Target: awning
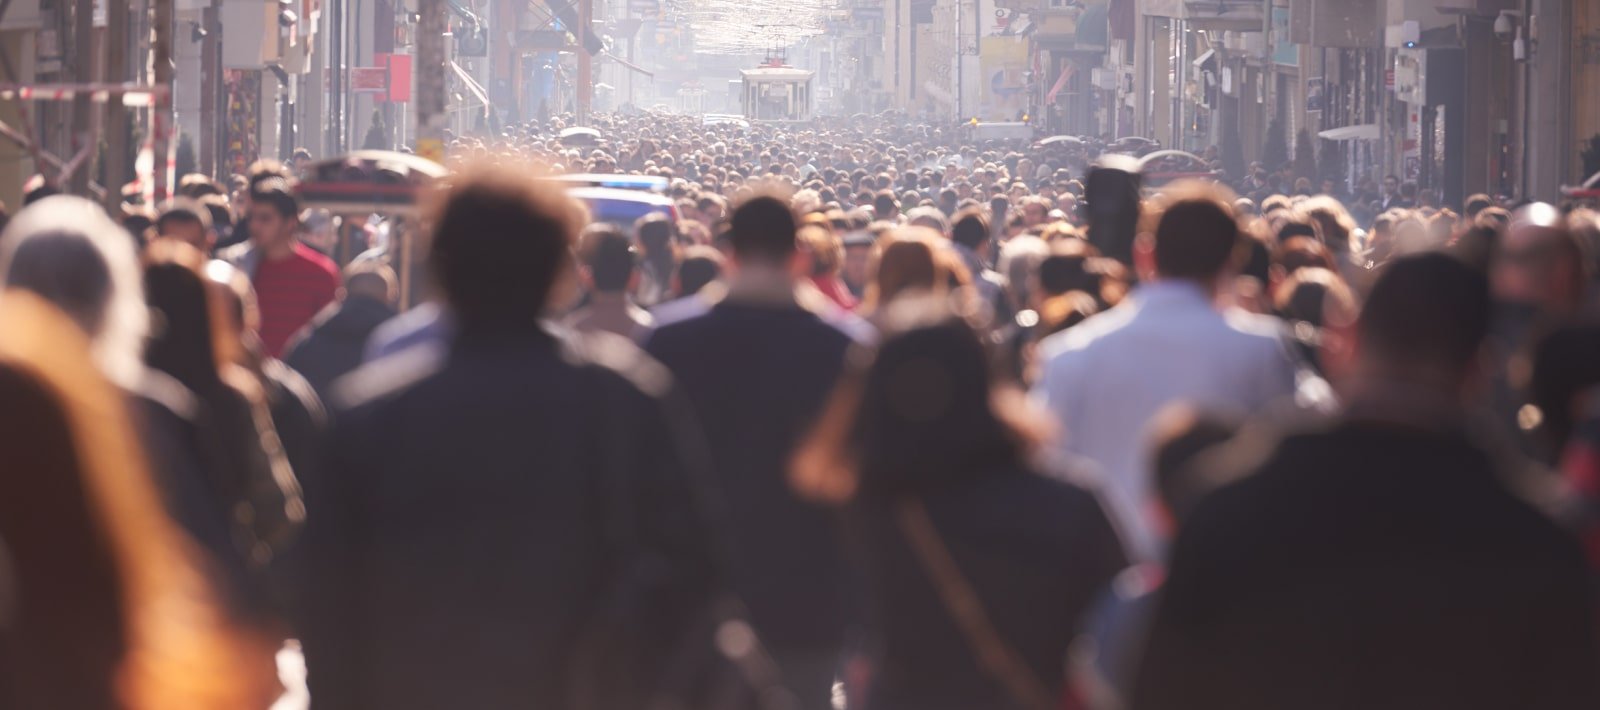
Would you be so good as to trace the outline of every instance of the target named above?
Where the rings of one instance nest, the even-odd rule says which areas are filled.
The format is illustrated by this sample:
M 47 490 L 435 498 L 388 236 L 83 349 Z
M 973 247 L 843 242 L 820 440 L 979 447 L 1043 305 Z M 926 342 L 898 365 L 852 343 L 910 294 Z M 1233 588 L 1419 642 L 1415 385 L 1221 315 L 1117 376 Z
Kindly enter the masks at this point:
M 490 106 L 490 101 L 484 88 L 476 81 L 457 63 L 453 61 L 449 64 L 456 75 L 480 103 L 486 107 Z
M 609 52 L 603 52 L 602 55 L 606 58 L 616 62 L 620 65 L 632 71 L 643 75 L 650 78 L 654 78 L 654 73 L 644 69 Z
M 1377 124 L 1363 124 L 1326 130 L 1319 132 L 1318 136 L 1323 139 L 1339 141 L 1350 140 L 1376 140 L 1380 138 L 1380 130 Z

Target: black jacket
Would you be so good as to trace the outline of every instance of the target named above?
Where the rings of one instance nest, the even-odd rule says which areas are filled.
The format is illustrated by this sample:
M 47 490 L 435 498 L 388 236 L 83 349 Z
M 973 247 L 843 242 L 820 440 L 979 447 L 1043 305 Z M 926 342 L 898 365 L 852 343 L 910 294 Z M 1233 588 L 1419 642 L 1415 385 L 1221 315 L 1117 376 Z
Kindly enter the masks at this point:
M 656 329 L 647 342 L 647 350 L 668 367 L 693 403 L 696 418 L 704 426 L 729 533 L 730 585 L 749 608 L 752 622 L 765 643 L 777 651 L 838 652 L 853 618 L 848 564 L 841 550 L 836 513 L 797 498 L 788 482 L 789 461 L 798 440 L 808 432 L 839 377 L 851 339 L 839 329 L 795 305 L 722 302 L 703 315 Z
M 1346 421 L 1323 431 L 1289 436 L 1244 470 L 1248 477 L 1204 499 L 1179 535 L 1132 701 L 1134 710 L 1413 709 L 1600 708 L 1591 592 L 1577 541 L 1507 490 L 1487 457 L 1462 436 L 1364 421 Z
M 335 380 L 353 371 L 362 364 L 367 341 L 377 327 L 394 316 L 395 311 L 379 301 L 352 295 L 333 308 L 325 310 L 298 334 L 286 350 L 284 362 L 307 379 L 319 396 L 326 399 Z
M 923 497 L 929 516 L 969 586 L 975 590 L 994 629 L 1050 690 L 1060 693 L 1069 643 L 1077 636 L 1080 619 L 1103 588 L 1127 564 L 1123 548 L 1099 502 L 1086 490 L 1023 470 L 1006 470 L 939 490 Z M 976 663 L 975 651 L 940 598 L 938 587 L 914 553 L 889 504 L 864 504 L 851 516 L 861 539 L 872 604 L 873 674 L 867 705 L 870 710 L 987 710 L 1017 707 L 1010 693 Z
M 679 440 L 683 418 L 667 416 L 671 377 L 632 345 L 612 336 L 556 336 L 540 333 L 485 339 L 463 332 L 448 354 L 420 348 L 376 362 L 346 378 L 334 396 L 350 405 L 336 417 L 322 484 L 310 490 L 305 544 L 313 569 L 305 594 L 310 612 L 303 637 L 312 696 L 318 708 L 566 708 L 573 689 L 574 663 L 619 575 L 643 549 L 656 561 L 655 574 L 675 580 L 686 609 L 716 582 L 710 536 Z M 617 520 L 616 485 L 631 499 L 632 549 L 625 549 L 609 528 Z M 646 680 L 617 668 L 615 684 Z M 689 613 L 655 617 L 669 623 Z

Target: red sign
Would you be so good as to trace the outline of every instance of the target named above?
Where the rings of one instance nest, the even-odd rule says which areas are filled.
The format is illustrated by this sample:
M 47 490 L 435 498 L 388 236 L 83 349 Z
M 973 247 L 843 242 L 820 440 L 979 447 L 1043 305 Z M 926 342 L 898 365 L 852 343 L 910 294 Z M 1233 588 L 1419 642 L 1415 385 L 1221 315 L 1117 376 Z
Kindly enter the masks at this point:
M 378 67 L 352 67 L 349 71 L 349 90 L 354 93 L 387 93 L 389 81 L 389 72 L 387 67 L 380 66 Z
M 1396 84 L 1395 79 L 1395 72 L 1392 68 L 1385 71 L 1385 88 L 1388 90 L 1393 90 Z
M 389 79 L 387 90 L 387 101 L 400 103 L 410 101 L 412 90 L 412 75 L 413 57 L 408 54 L 394 54 L 386 56 Z

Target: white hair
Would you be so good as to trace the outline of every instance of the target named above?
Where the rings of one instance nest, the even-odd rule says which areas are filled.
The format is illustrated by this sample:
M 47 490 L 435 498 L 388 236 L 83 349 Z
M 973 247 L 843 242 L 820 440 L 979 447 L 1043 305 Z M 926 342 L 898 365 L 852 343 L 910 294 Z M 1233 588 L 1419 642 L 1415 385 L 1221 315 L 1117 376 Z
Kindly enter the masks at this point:
M 149 312 L 143 296 L 142 276 L 134 240 L 96 204 L 80 197 L 60 195 L 42 199 L 19 212 L 0 235 L 0 287 L 28 290 L 53 303 L 82 328 L 91 340 L 92 355 L 105 376 L 119 385 L 132 388 L 143 370 L 142 351 L 149 324 Z
M 1021 235 L 1010 240 L 1001 249 L 996 269 L 1007 277 L 1017 299 L 1025 304 L 1031 295 L 1030 290 L 1031 276 L 1037 272 L 1041 263 L 1049 256 L 1050 246 L 1041 238 L 1030 235 Z

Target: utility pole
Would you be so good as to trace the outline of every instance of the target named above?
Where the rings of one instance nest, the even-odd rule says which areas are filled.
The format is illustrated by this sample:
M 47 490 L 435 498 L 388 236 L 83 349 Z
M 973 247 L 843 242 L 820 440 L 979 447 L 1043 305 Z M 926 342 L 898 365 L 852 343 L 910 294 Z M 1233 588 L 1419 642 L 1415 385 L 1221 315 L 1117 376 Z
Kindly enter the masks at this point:
M 120 206 L 121 188 L 127 178 L 127 153 L 131 130 L 127 110 L 118 96 L 106 102 L 105 134 L 107 145 L 105 168 L 105 183 L 104 208 L 111 213 Z M 107 8 L 106 81 L 113 83 L 126 83 L 130 81 L 128 41 L 131 8 L 124 4 L 108 4 Z
M 94 147 L 85 145 L 95 139 L 91 134 L 91 113 L 92 109 L 89 92 L 78 91 L 72 103 L 69 165 L 75 166 L 63 187 L 73 195 L 87 195 Z M 92 37 L 93 29 L 94 0 L 78 0 L 74 5 L 73 34 L 70 43 L 74 82 L 88 84 L 96 80 Z M 90 157 L 81 161 L 76 159 L 81 151 L 88 149 Z M 108 192 L 120 192 L 120 185 L 113 188 L 108 187 Z
M 345 84 L 346 74 L 344 24 L 345 0 L 330 0 L 329 35 L 330 48 L 328 60 L 329 88 L 327 151 L 330 156 L 343 154 L 345 150 Z
M 222 85 L 217 4 L 221 0 L 214 0 L 202 12 L 201 26 L 206 34 L 202 40 L 201 56 L 202 72 L 201 103 L 201 119 L 198 156 L 200 172 L 214 178 L 220 175 L 219 165 L 218 134 L 217 126 L 222 117 L 218 110 L 222 92 Z
M 446 21 L 444 0 L 420 0 L 420 17 L 416 42 L 418 60 L 416 65 L 418 94 L 415 98 L 416 116 L 417 155 L 444 163 L 443 133 L 447 118 L 445 111 L 446 51 L 444 36 Z
M 173 70 L 171 56 L 173 25 L 173 0 L 153 0 L 153 17 L 152 40 L 154 94 L 150 119 L 153 166 L 153 199 L 158 204 L 169 197 L 169 177 L 172 166 L 172 155 L 170 141 L 172 98 L 172 80 Z
M 577 45 L 578 70 L 576 112 L 578 125 L 588 125 L 593 93 L 592 58 L 585 40 L 592 26 L 593 0 L 577 0 L 579 13 L 579 26 L 573 32 Z

